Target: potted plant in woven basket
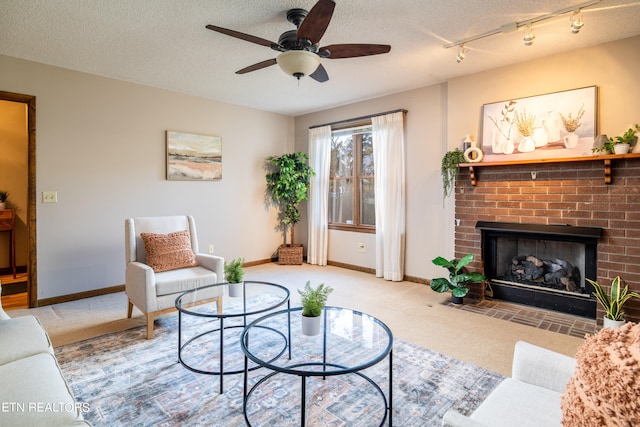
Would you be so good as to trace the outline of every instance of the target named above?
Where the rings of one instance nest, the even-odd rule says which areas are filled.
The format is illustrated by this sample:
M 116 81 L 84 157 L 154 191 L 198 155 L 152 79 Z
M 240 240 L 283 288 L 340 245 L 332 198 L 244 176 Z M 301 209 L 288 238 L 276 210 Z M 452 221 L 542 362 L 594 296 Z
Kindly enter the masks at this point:
M 315 174 L 308 162 L 308 154 L 301 152 L 267 157 L 267 168 L 268 172 L 266 176 L 267 192 L 273 202 L 279 209 L 279 218 L 284 237 L 284 243 L 278 249 L 278 264 L 302 264 L 302 245 L 296 245 L 294 238 L 294 225 L 300 221 L 300 214 L 298 210 L 299 203 L 307 199 L 310 179 Z M 291 231 L 291 244 L 287 244 L 286 237 L 289 224 Z
M 243 275 L 244 273 L 243 268 L 244 258 L 237 258 L 224 264 L 225 279 L 229 284 L 229 297 L 235 297 L 242 296 L 243 280 Z
M 611 283 L 610 293 L 607 293 L 601 285 L 595 281 L 585 278 L 594 288 L 593 294 L 604 309 L 606 313 L 604 317 L 604 327 L 613 329 L 618 327 L 625 323 L 623 305 L 630 299 L 634 297 L 640 298 L 640 294 L 633 292 L 629 292 L 628 285 L 621 289 L 621 279 L 618 275 Z
M 320 322 L 323 309 L 325 307 L 329 294 L 334 290 L 330 286 L 326 286 L 322 283 L 315 288 L 311 286 L 310 281 L 308 281 L 303 290 L 297 290 L 301 297 L 302 311 L 302 320 L 301 318 L 302 332 L 304 335 L 313 336 L 318 334 L 320 330 Z
M 430 281 L 430 286 L 432 290 L 440 293 L 450 291 L 452 292 L 452 302 L 455 304 L 462 304 L 464 296 L 469 292 L 469 283 L 481 283 L 487 278 L 479 272 L 465 272 L 464 267 L 473 261 L 473 254 L 468 254 L 459 260 L 454 259 L 448 260 L 442 257 L 437 257 L 432 260 L 433 264 L 446 268 L 449 272 L 449 278 L 435 278 Z

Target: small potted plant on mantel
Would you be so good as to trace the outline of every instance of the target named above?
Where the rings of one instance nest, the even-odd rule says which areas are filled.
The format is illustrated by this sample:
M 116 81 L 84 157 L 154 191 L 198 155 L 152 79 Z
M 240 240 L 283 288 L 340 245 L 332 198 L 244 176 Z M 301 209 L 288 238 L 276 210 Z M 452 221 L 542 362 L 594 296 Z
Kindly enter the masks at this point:
M 625 323 L 623 305 L 630 299 L 634 297 L 640 298 L 640 294 L 633 292 L 629 292 L 628 285 L 621 289 L 621 279 L 619 275 L 611 282 L 611 289 L 608 295 L 603 287 L 595 281 L 585 278 L 593 286 L 595 291 L 593 294 L 604 309 L 606 313 L 604 317 L 604 327 L 613 329 L 621 326 Z
M 243 268 L 244 258 L 237 258 L 229 262 L 224 264 L 225 279 L 229 284 L 229 297 L 237 297 L 242 296 L 243 281 L 243 277 L 244 273 Z
M 326 286 L 322 283 L 315 288 L 311 286 L 310 281 L 308 281 L 303 290 L 297 290 L 301 297 L 302 311 L 302 332 L 304 335 L 313 336 L 318 334 L 320 330 L 320 323 L 322 311 L 326 304 L 329 294 L 334 290 L 330 286 Z
M 0 191 L 0 209 L 6 209 L 6 202 L 8 198 L 9 194 L 7 191 Z
M 594 152 L 602 152 L 616 154 L 625 154 L 629 152 L 632 144 L 637 144 L 637 139 L 636 132 L 640 132 L 640 125 L 637 123 L 634 127 L 630 127 L 623 135 L 607 139 L 602 147 L 598 147 L 593 149 Z
M 473 254 L 468 254 L 459 260 L 454 259 L 448 260 L 439 256 L 432 260 L 433 264 L 446 268 L 449 272 L 449 278 L 435 278 L 430 281 L 430 286 L 432 290 L 440 293 L 450 291 L 452 292 L 452 302 L 455 304 L 462 304 L 464 296 L 468 295 L 470 283 L 481 283 L 487 278 L 479 272 L 465 272 L 464 267 L 473 261 Z

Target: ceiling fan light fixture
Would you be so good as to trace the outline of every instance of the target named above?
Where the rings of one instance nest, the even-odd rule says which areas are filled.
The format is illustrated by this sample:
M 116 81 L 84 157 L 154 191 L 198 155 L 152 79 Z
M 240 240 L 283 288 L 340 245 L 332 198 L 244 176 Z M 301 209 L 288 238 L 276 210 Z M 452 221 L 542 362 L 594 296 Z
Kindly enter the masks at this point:
M 301 77 L 310 75 L 317 69 L 320 64 L 320 59 L 318 55 L 314 53 L 302 50 L 291 50 L 280 54 L 276 59 L 276 61 L 282 70 L 287 74 L 300 79 Z

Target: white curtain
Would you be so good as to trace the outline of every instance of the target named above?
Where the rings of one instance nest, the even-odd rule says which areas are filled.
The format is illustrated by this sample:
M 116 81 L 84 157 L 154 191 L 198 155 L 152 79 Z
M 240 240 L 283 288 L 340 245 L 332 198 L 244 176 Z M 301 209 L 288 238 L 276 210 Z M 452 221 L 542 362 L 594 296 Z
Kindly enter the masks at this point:
M 375 170 L 375 207 L 376 229 L 376 276 L 387 280 L 398 281 L 403 280 L 404 274 L 405 244 L 405 215 L 406 207 L 404 137 L 404 112 L 398 112 L 387 115 L 372 117 L 372 139 Z
M 329 182 L 331 151 L 331 126 L 328 125 L 309 129 L 309 157 L 310 165 L 316 174 L 310 180 L 310 190 L 308 208 L 308 240 L 307 263 L 327 266 L 328 239 L 328 212 Z

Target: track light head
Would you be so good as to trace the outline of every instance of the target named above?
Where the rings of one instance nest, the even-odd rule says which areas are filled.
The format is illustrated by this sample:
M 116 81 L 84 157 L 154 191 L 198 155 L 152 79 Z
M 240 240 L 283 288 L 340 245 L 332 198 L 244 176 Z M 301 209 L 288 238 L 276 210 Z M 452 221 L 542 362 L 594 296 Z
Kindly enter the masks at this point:
M 571 31 L 573 34 L 577 34 L 581 29 L 584 25 L 584 23 L 582 19 L 582 14 L 580 10 L 576 10 L 578 11 L 574 11 L 571 17 Z
M 458 48 L 458 52 L 456 56 L 456 62 L 459 63 L 463 61 L 465 59 L 466 55 L 466 49 L 464 48 L 464 44 L 460 44 Z
M 526 27 L 526 32 L 523 38 L 524 44 L 526 46 L 530 46 L 534 43 L 535 37 L 531 24 Z

